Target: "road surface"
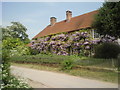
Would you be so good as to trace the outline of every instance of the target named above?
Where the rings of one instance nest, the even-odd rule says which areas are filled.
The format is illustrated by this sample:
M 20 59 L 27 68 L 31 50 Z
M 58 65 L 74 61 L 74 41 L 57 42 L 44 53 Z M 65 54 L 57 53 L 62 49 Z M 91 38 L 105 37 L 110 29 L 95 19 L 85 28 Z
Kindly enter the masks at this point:
M 119 86 L 116 84 L 105 82 L 94 80 L 78 77 L 65 74 L 52 72 L 48 71 L 44 71 L 33 69 L 21 67 L 15 66 L 11 66 L 11 73 L 16 76 L 19 76 L 23 78 L 28 79 L 28 83 L 34 88 L 116 88 Z

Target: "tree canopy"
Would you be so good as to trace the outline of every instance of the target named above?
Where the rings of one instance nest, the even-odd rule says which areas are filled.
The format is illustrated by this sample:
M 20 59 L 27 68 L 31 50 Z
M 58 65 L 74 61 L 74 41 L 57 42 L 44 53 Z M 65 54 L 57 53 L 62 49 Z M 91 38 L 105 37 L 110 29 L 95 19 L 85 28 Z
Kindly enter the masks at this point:
M 120 38 L 120 2 L 106 2 L 102 5 L 104 6 L 99 9 L 99 13 L 95 16 L 95 19 L 92 26 L 94 27 L 92 28 L 95 28 L 97 32 L 101 35 L 105 35 L 103 36 L 108 35 L 118 38 Z
M 27 33 L 26 35 L 27 28 L 25 26 L 18 22 L 11 22 L 12 25 L 10 26 L 8 26 L 4 28 L 2 28 L 2 34 L 3 32 L 2 36 L 3 34 L 3 39 L 5 39 L 9 37 L 16 38 L 18 38 L 25 43 L 28 43 L 29 41 Z

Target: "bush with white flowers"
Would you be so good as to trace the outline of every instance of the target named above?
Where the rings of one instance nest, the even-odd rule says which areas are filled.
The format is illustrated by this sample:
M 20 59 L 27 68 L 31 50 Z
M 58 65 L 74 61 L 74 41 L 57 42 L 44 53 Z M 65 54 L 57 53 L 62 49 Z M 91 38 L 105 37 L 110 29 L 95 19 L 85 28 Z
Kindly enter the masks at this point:
M 14 48 L 18 45 L 20 44 L 16 43 L 18 40 L 15 40 L 11 39 L 13 40 L 9 39 L 5 39 L 7 40 L 3 40 L 2 49 L 2 64 L 0 66 L 1 71 L 0 74 L 2 78 L 1 87 L 3 90 L 5 90 L 3 89 L 7 90 L 7 88 L 14 88 L 12 89 L 17 88 L 29 88 L 32 89 L 28 86 L 29 85 L 22 80 L 19 80 L 13 76 L 11 75 L 10 70 L 10 64 L 11 50 L 13 50 L 13 48 Z

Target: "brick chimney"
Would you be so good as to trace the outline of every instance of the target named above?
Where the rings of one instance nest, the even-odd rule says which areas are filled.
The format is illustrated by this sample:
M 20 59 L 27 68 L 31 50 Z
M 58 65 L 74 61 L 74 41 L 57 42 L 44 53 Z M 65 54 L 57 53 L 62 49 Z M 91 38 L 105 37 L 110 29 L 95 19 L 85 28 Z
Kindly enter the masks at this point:
M 55 17 L 51 17 L 50 20 L 50 25 L 53 26 L 56 22 L 56 18 Z
M 69 21 L 70 21 L 70 20 L 72 17 L 72 12 L 68 10 L 67 12 L 66 10 L 66 20 Z

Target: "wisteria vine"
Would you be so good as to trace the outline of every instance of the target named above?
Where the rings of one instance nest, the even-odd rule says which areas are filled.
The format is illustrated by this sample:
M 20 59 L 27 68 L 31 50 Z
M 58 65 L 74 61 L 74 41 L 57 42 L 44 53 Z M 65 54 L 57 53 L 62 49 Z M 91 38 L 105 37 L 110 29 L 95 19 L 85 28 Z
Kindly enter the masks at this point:
M 38 53 L 51 53 L 59 55 L 78 55 L 82 54 L 83 55 L 90 56 L 92 52 L 93 46 L 100 43 L 105 42 L 114 42 L 117 40 L 114 37 L 106 36 L 103 37 L 102 35 L 99 39 L 93 39 L 91 34 L 91 30 L 78 30 L 80 31 L 76 31 L 67 33 L 62 33 L 46 36 L 39 38 L 36 40 L 32 40 L 31 43 L 32 43 L 31 47 L 32 49 L 36 49 L 36 50 L 40 52 Z

